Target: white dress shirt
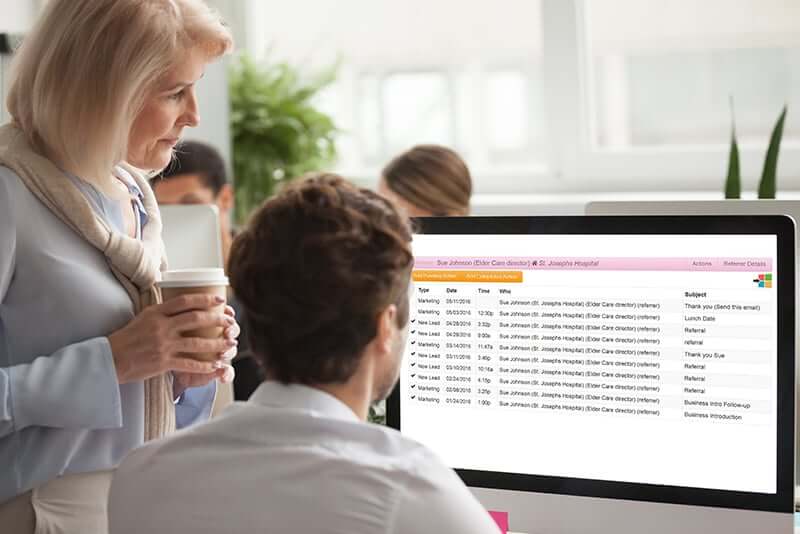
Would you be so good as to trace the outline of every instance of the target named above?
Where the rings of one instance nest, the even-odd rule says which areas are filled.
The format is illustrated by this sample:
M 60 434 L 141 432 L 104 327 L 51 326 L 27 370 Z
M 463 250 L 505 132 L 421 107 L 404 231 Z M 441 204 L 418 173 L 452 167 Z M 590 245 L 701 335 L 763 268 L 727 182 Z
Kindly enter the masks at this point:
M 147 533 L 197 534 L 208 533 L 354 534 L 421 533 L 495 534 L 499 530 L 484 509 L 452 470 L 443 465 L 433 453 L 392 429 L 359 421 L 349 407 L 329 394 L 310 387 L 264 382 L 247 402 L 236 402 L 210 423 L 184 430 L 131 452 L 115 474 L 109 497 L 110 534 Z

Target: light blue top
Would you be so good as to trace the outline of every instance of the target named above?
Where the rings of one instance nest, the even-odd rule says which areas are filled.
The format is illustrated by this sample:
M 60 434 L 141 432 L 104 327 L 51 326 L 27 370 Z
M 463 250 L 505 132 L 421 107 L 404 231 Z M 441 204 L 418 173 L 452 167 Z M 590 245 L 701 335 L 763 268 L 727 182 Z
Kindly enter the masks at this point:
M 0 165 L 0 503 L 61 475 L 115 468 L 127 452 L 143 443 L 144 398 L 142 381 L 119 385 L 107 336 L 125 325 L 135 316 L 130 297 L 111 272 L 103 254 L 62 223 L 27 189 L 16 174 Z M 208 418 L 216 389 L 214 382 L 207 386 L 187 390 L 176 405 L 176 418 L 179 429 Z M 73 178 L 99 214 L 121 232 L 123 220 L 119 205 L 82 180 Z M 139 227 L 148 222 L 140 209 Z

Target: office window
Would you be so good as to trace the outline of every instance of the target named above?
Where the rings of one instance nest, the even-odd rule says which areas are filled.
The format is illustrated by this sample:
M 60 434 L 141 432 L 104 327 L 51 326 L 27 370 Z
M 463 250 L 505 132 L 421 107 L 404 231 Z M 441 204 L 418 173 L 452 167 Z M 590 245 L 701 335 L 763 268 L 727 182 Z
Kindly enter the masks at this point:
M 385 144 L 384 154 L 392 154 L 418 143 L 432 143 L 452 146 L 456 145 L 455 122 L 452 100 L 452 91 L 446 74 L 435 72 L 411 72 L 391 74 L 382 79 L 380 98 L 381 98 L 382 134 Z
M 489 70 L 486 75 L 486 90 L 484 108 L 486 119 L 486 132 L 487 144 L 494 161 L 536 159 L 544 159 L 546 121 L 544 112 L 542 78 L 540 69 L 535 69 L 532 74 L 520 69 Z
M 334 117 L 341 130 L 338 170 L 366 184 L 374 183 L 378 171 L 395 153 L 417 143 L 436 142 L 454 145 L 471 167 L 477 191 L 484 193 L 540 193 L 598 191 L 721 191 L 731 125 L 730 100 L 733 96 L 745 189 L 750 189 L 761 170 L 768 136 L 784 104 L 789 106 L 779 164 L 780 190 L 800 189 L 800 0 L 498 0 L 490 3 L 455 0 L 384 2 L 300 0 L 284 6 L 268 0 L 251 0 L 248 49 L 311 67 L 341 60 Z
M 715 0 L 699 2 L 692 0 L 593 0 L 586 3 L 586 26 L 588 33 L 588 59 L 591 72 L 594 128 L 594 141 L 599 147 L 610 148 L 674 145 L 702 145 L 725 144 L 729 141 L 731 122 L 730 99 L 734 103 L 737 131 L 741 141 L 765 143 L 784 103 L 790 107 L 785 130 L 786 138 L 800 138 L 800 3 L 781 0 Z
M 360 77 L 357 86 L 356 108 L 357 119 L 354 136 L 357 140 L 365 160 L 370 161 L 379 161 L 384 144 L 383 137 L 383 121 L 381 111 L 381 83 L 380 76 L 367 74 Z
M 408 0 L 402 3 L 366 2 L 359 0 L 298 0 L 286 6 L 267 1 L 249 1 L 249 49 L 259 54 L 268 49 L 270 56 L 310 67 L 339 60 L 341 67 L 336 86 L 342 97 L 333 115 L 342 132 L 338 170 L 352 177 L 370 179 L 395 154 L 418 143 L 440 143 L 457 149 L 470 165 L 485 169 L 487 175 L 501 173 L 507 163 L 540 169 L 548 156 L 542 148 L 546 123 L 542 118 L 543 82 L 539 70 L 542 56 L 542 0 L 498 0 L 494 2 L 464 2 L 460 0 Z

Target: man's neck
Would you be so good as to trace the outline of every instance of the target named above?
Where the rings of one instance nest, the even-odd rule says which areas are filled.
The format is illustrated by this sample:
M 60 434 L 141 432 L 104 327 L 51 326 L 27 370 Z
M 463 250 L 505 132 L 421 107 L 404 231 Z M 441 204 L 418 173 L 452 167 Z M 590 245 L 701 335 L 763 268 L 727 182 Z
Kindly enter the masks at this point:
M 317 384 L 313 386 L 335 397 L 348 406 L 356 415 L 361 421 L 366 421 L 373 396 L 374 389 L 372 377 L 373 373 L 371 361 L 362 359 L 362 362 L 355 374 L 345 383 L 339 384 Z

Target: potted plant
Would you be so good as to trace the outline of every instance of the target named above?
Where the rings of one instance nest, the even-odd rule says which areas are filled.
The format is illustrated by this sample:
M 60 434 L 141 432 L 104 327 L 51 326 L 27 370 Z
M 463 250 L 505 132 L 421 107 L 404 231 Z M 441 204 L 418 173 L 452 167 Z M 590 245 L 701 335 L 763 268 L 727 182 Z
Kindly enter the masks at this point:
M 231 108 L 231 127 L 235 189 L 235 219 L 241 223 L 253 209 L 272 194 L 280 184 L 308 172 L 328 168 L 336 159 L 335 135 L 338 131 L 331 117 L 315 108 L 313 98 L 336 79 L 336 65 L 310 78 L 303 77 L 296 68 L 285 62 L 259 64 L 247 55 L 241 55 L 231 66 L 229 79 Z
M 772 131 L 758 189 L 758 199 L 774 199 L 776 194 L 776 175 L 779 151 L 782 138 L 784 124 L 787 110 L 785 105 Z M 725 187 L 725 199 L 739 199 L 741 195 L 741 182 L 738 145 L 736 139 L 735 120 L 732 128 L 731 143 L 729 155 L 728 172 Z

